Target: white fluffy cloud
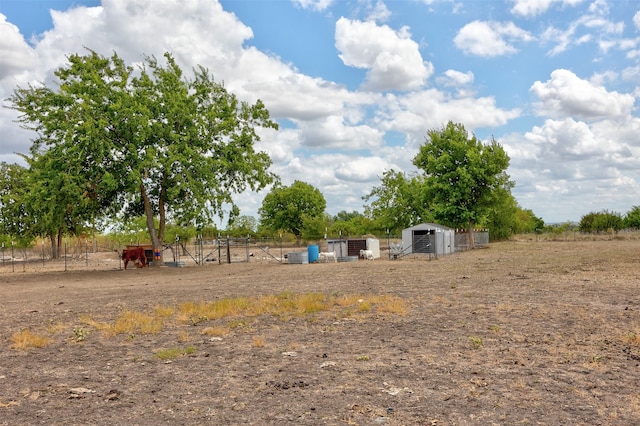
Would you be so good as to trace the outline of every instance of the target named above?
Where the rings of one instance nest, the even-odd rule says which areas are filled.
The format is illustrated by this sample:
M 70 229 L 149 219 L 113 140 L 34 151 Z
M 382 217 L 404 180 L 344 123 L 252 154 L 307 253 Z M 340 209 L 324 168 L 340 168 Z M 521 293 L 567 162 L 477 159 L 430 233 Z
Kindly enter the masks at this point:
M 338 179 L 350 182 L 356 182 L 378 184 L 383 172 L 390 168 L 389 162 L 383 158 L 372 156 L 374 157 L 359 157 L 338 163 L 335 167 L 335 175 Z
M 476 21 L 476 20 L 466 25 L 460 29 L 454 39 L 455 46 L 466 53 L 484 57 L 492 57 L 506 55 L 516 53 L 518 50 L 513 43 L 533 41 L 534 37 L 530 33 L 518 27 L 511 22 Z
M 564 69 L 559 69 L 551 72 L 551 78 L 545 82 L 535 81 L 530 90 L 539 100 L 537 106 L 539 114 L 555 118 L 576 117 L 587 119 L 623 117 L 629 115 L 633 107 L 635 99 L 632 95 L 608 91 L 603 87 L 581 79 L 572 72 Z
M 408 28 L 404 27 L 400 31 L 395 31 L 386 25 L 380 26 L 373 22 L 365 22 L 350 20 L 343 17 L 337 21 L 335 30 L 336 48 L 341 52 L 339 56 L 346 65 L 368 70 L 365 88 L 378 91 L 393 90 L 410 90 L 420 88 L 433 73 L 433 65 L 423 60 L 418 48 L 418 44 L 412 40 Z
M 569 6 L 574 6 L 582 2 L 584 0 L 513 0 L 514 4 L 511 10 L 513 14 L 525 17 L 532 17 L 544 13 L 554 4 L 560 4 L 564 7 Z
M 2 41 L 0 44 L 0 55 L 1 59 L 0 74 L 0 80 L 26 71 L 34 67 L 37 62 L 37 58 L 35 54 L 25 41 L 18 28 L 14 25 L 6 21 L 6 17 L 0 13 L 0 33 L 2 36 Z
M 464 123 L 467 130 L 472 130 L 478 127 L 497 127 L 504 124 L 510 120 L 518 117 L 521 113 L 519 109 L 505 110 L 498 107 L 494 98 L 490 97 L 474 98 L 452 98 L 434 89 L 430 89 L 400 97 L 389 96 L 385 102 L 388 107 L 386 119 L 390 130 L 402 131 L 411 135 L 417 140 L 422 142 L 427 130 L 439 128 L 450 120 L 455 122 Z

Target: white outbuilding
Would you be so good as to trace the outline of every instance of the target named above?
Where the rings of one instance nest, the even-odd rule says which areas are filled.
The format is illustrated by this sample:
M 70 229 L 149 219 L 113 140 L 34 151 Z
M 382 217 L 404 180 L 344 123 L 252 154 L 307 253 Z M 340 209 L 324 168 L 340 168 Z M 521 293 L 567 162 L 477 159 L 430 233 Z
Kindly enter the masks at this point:
M 432 223 L 423 223 L 402 230 L 402 254 L 419 253 L 431 254 L 436 256 L 450 254 L 455 252 L 455 230 L 444 226 Z

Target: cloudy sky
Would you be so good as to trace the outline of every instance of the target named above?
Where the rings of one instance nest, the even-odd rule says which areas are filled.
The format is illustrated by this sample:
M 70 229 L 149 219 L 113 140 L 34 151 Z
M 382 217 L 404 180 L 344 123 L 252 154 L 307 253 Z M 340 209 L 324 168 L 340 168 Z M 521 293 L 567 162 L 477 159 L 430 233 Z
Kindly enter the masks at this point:
M 67 54 L 86 52 L 85 47 L 107 56 L 115 52 L 134 65 L 145 56 L 172 52 L 185 71 L 201 64 L 243 100 L 262 99 L 281 127 L 279 132 L 264 132 L 258 148 L 270 153 L 274 170 L 286 186 L 299 179 L 315 186 L 326 196 L 328 214 L 363 209 L 363 196 L 380 183 L 380 175 L 388 169 L 416 172 L 411 162 L 429 129 L 439 129 L 448 121 L 460 122 L 482 140 L 493 137 L 506 148 L 511 160 L 508 172 L 516 183 L 513 193 L 519 203 L 549 223 L 578 220 L 586 213 L 606 209 L 624 214 L 640 202 L 640 19 L 640 2 L 634 0 L 511 0 L 478 1 L 429 0 L 0 0 L 0 98 L 5 106 L 15 87 L 39 82 L 52 83 L 52 71 L 65 64 Z M 16 153 L 26 153 L 34 136 L 15 124 L 16 111 L 0 108 L 0 161 L 20 162 Z M 246 193 L 237 198 L 242 214 L 257 216 L 264 194 Z

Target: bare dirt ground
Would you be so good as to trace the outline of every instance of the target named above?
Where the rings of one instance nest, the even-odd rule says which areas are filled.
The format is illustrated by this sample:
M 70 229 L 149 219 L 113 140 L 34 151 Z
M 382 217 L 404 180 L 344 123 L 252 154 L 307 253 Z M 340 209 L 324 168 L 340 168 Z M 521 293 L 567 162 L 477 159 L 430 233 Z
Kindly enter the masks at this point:
M 53 272 L 0 272 L 0 425 L 195 425 L 199 424 L 414 425 L 640 425 L 640 240 L 612 240 L 608 241 L 508 242 L 436 259 L 410 258 L 331 264 L 289 265 L 258 262 L 173 268 Z M 215 320 L 181 321 L 168 319 L 159 332 L 109 335 L 91 326 L 86 319 L 113 323 L 122 311 L 149 312 L 187 302 L 204 302 L 244 296 L 320 292 L 327 295 L 362 294 L 361 304 L 374 295 L 392 295 L 403 299 L 406 312 L 386 313 L 372 309 L 349 312 L 338 309 L 304 315 L 251 315 Z M 50 343 L 43 348 L 15 349 L 11 337 L 25 329 L 47 337 Z M 168 361 L 157 355 L 168 348 L 182 348 L 182 354 Z M 203 332 L 209 327 L 227 327 L 229 333 L 213 337 Z

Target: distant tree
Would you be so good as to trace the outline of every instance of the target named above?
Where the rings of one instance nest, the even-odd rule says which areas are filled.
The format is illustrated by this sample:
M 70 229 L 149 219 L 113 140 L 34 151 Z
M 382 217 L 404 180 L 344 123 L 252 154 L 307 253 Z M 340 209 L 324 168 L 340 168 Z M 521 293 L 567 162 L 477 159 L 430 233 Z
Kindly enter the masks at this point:
M 87 187 L 77 176 L 68 171 L 74 167 L 68 165 L 73 159 L 67 162 L 62 158 L 47 154 L 41 155 L 34 152 L 33 156 L 22 156 L 30 167 L 25 167 L 15 164 L 10 165 L 3 163 L 0 168 L 0 225 L 5 233 L 13 235 L 14 239 L 29 241 L 39 237 L 47 238 L 51 244 L 53 258 L 59 258 L 64 236 L 80 235 L 91 221 L 92 213 L 90 206 L 90 198 L 86 197 Z
M 578 227 L 579 231 L 587 233 L 594 232 L 601 232 L 618 231 L 623 228 L 624 221 L 621 215 L 616 212 L 610 212 L 606 210 L 599 212 L 591 212 L 583 216 L 580 221 Z
M 514 233 L 539 233 L 543 230 L 545 225 L 543 219 L 536 216 L 532 210 L 528 209 L 524 209 L 518 206 L 517 210 L 515 214 L 515 227 L 513 230 Z
M 596 215 L 593 224 L 594 230 L 600 232 L 619 231 L 623 226 L 623 219 L 620 213 L 614 212 L 610 212 L 605 210 Z
M 313 216 L 303 215 L 303 222 L 301 234 L 303 239 L 310 241 L 315 240 L 319 240 L 323 238 L 329 222 L 331 220 L 330 216 L 326 215 L 317 216 Z
M 578 226 L 579 231 L 585 233 L 590 233 L 595 231 L 594 224 L 595 219 L 599 213 L 593 212 L 589 212 L 581 217 Z
M 257 231 L 258 223 L 257 219 L 252 216 L 243 215 L 241 216 L 233 217 L 229 222 L 229 224 L 227 228 L 227 232 L 235 236 L 244 236 L 253 234 Z
M 414 160 L 414 165 L 423 171 L 427 189 L 428 198 L 436 219 L 452 227 L 465 227 L 472 231 L 475 225 L 486 221 L 491 209 L 514 185 L 506 173 L 509 163 L 509 158 L 502 146 L 492 139 L 486 146 L 474 136 L 469 137 L 463 125 L 450 122 L 441 129 L 428 131 L 426 144 L 422 145 Z M 473 232 L 468 232 L 470 248 L 474 246 Z
M 34 230 L 34 218 L 28 198 L 30 194 L 29 187 L 29 170 L 22 166 L 15 164 L 8 164 L 3 161 L 0 165 L 0 240 L 4 247 L 6 248 L 16 245 L 21 248 L 29 246 L 38 233 Z
M 16 89 L 10 100 L 12 107 L 20 112 L 20 120 L 25 127 L 35 130 L 40 136 L 35 142 L 35 150 L 52 161 L 65 159 L 69 167 L 66 171 L 73 184 L 84 189 L 78 193 L 88 200 L 80 202 L 96 214 L 136 216 L 144 214 L 150 239 L 154 246 L 161 247 L 168 218 L 180 225 L 205 226 L 228 205 L 234 206 L 232 195 L 248 188 L 258 190 L 275 181 L 277 177 L 268 171 L 271 161 L 268 154 L 254 151 L 254 143 L 260 139 L 255 130 L 257 126 L 277 129 L 277 124 L 269 119 L 269 113 L 261 101 L 251 104 L 240 102 L 202 68 L 195 69 L 193 79 L 187 80 L 171 55 L 166 53 L 164 66 L 153 57 L 147 57 L 142 68 L 136 71 L 115 54 L 110 59 L 91 52 L 86 55 L 70 55 L 68 64 L 54 72 L 58 80 L 55 89 L 40 85 Z M 57 165 L 45 170 L 63 172 Z
M 361 236 L 367 234 L 371 234 L 377 231 L 376 226 L 373 220 L 359 212 L 355 211 L 350 212 L 342 211 L 333 217 L 332 222 L 333 222 L 329 230 L 331 235 L 335 236 L 339 235 L 348 236 Z
M 385 171 L 381 179 L 381 185 L 373 188 L 369 194 L 363 197 L 364 202 L 371 202 L 365 208 L 365 215 L 374 218 L 377 227 L 383 230 L 388 230 L 392 233 L 396 233 L 405 228 L 419 223 L 433 221 L 433 216 L 429 209 L 429 205 L 424 178 L 420 176 L 416 176 L 409 178 L 402 172 L 397 172 L 393 169 Z
M 518 205 L 515 199 L 510 192 L 502 188 L 497 188 L 493 204 L 488 208 L 486 216 L 483 222 L 483 226 L 490 229 L 490 238 L 493 240 L 503 240 L 508 238 L 514 233 L 517 226 L 517 219 Z
M 624 218 L 624 224 L 623 222 L 625 228 L 629 228 L 640 229 L 640 206 L 633 206 L 631 210 L 627 212 Z
M 316 188 L 304 182 L 296 180 L 290 187 L 277 185 L 266 195 L 259 210 L 261 226 L 268 229 L 289 231 L 295 235 L 298 245 L 301 243 L 302 233 L 304 226 L 304 221 L 314 218 L 322 218 L 324 214 L 326 206 L 326 200 L 320 191 Z

